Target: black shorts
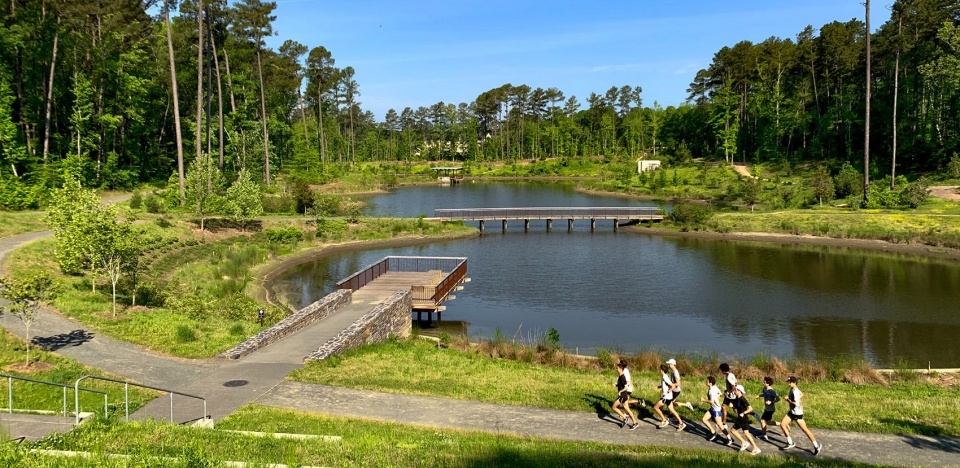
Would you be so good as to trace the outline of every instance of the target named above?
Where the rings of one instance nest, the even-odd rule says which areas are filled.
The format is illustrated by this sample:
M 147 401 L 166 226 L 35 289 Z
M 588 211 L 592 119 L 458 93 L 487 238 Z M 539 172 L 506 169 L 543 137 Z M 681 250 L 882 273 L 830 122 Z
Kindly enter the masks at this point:
M 761 420 L 770 422 L 774 413 L 774 411 L 772 410 L 768 410 L 763 412 L 761 416 Z
M 734 429 L 745 430 L 749 430 L 751 422 L 749 415 L 745 415 L 741 417 L 738 417 L 734 424 Z
M 735 400 L 733 399 L 731 399 L 724 395 L 723 406 L 727 406 L 732 404 Z
M 630 397 L 632 392 L 628 392 L 624 391 L 624 392 L 619 393 L 617 400 L 618 401 L 622 404 L 625 404 Z
M 681 393 L 681 391 L 680 390 L 676 390 L 672 392 L 672 398 L 675 402 L 676 401 Z
M 671 396 L 663 396 L 660 400 L 661 403 L 668 406 L 672 404 L 673 400 Z
M 793 412 L 788 412 L 787 415 L 792 421 L 796 421 L 804 419 L 802 414 L 797 415 L 792 413 Z

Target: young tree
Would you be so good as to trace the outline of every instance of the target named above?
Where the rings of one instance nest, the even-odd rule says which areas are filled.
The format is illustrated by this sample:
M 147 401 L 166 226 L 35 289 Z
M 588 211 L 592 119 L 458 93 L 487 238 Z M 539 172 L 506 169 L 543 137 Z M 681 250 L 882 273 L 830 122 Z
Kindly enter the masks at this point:
M 244 231 L 248 222 L 263 214 L 262 199 L 260 189 L 253 180 L 248 170 L 245 169 L 240 171 L 238 178 L 231 187 L 227 189 L 226 206 L 226 212 L 232 219 L 239 223 Z
M 187 172 L 186 189 L 186 198 L 193 206 L 195 214 L 200 218 L 201 232 L 204 228 L 205 218 L 215 209 L 219 191 L 222 187 L 222 176 L 218 169 L 214 160 L 208 153 L 203 152 L 200 157 L 191 163 Z
M 759 201 L 761 188 L 759 180 L 754 178 L 744 178 L 741 187 L 741 199 L 751 207 L 751 211 L 753 211 L 755 204 Z
M 824 167 L 821 166 L 816 169 L 812 186 L 813 186 L 814 194 L 818 198 L 819 204 L 822 207 L 824 199 L 830 200 L 834 197 L 835 191 L 834 185 L 832 179 Z
M 53 193 L 47 213 L 46 222 L 54 234 L 56 240 L 55 255 L 62 272 L 69 274 L 76 274 L 91 266 L 89 254 L 93 240 L 89 237 L 92 228 L 106 218 L 100 199 L 92 190 L 83 188 L 77 179 L 69 179 L 62 188 Z
M 30 366 L 30 348 L 31 342 L 30 329 L 36 318 L 42 302 L 49 300 L 54 294 L 54 283 L 47 273 L 38 273 L 19 280 L 15 280 L 6 277 L 0 278 L 0 297 L 9 301 L 6 308 L 7 312 L 15 316 L 21 320 L 25 327 L 26 355 L 25 365 Z
M 142 240 L 139 232 L 132 229 L 130 222 L 118 222 L 108 225 L 101 234 L 97 247 L 98 251 L 96 256 L 103 270 L 110 280 L 112 288 L 112 316 L 116 318 L 116 295 L 117 285 L 123 272 L 128 270 L 129 266 L 137 261 L 142 252 Z

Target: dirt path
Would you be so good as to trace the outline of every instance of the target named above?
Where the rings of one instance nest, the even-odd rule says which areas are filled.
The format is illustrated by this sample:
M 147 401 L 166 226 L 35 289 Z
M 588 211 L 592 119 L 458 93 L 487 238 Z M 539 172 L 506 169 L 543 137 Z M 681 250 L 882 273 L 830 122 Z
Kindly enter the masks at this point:
M 960 187 L 956 186 L 930 186 L 929 189 L 932 196 L 960 202 L 960 192 L 957 191 Z
M 750 169 L 746 164 L 742 163 L 735 163 L 734 168 L 737 173 L 746 177 L 756 179 L 756 177 L 752 175 Z

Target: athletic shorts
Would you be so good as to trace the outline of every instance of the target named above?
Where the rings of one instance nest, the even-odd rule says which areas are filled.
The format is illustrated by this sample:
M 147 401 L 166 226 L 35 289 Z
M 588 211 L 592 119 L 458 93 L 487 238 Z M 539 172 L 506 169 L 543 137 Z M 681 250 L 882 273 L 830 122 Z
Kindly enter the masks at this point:
M 741 417 L 738 417 L 734 424 L 734 429 L 749 430 L 751 422 L 749 415 L 745 415 Z
M 672 404 L 673 400 L 671 396 L 663 396 L 660 400 L 664 405 L 668 405 Z
M 787 414 L 792 421 L 796 421 L 804 419 L 803 418 L 803 414 L 801 414 L 797 415 L 790 412 L 787 413 Z
M 672 399 L 676 401 L 681 393 L 681 391 L 680 390 L 676 390 L 672 392 Z
M 728 398 L 725 394 L 723 401 L 723 406 L 727 406 L 732 404 L 732 403 L 736 400 Z
M 771 410 L 767 410 L 769 411 L 764 411 L 761 416 L 761 420 L 768 421 L 768 422 L 772 421 L 772 417 L 775 411 Z
M 631 396 L 631 392 L 625 392 L 627 391 L 619 393 L 617 400 L 618 401 L 622 404 L 625 404 L 630 397 Z
M 710 416 L 713 418 L 721 418 L 722 416 L 722 411 L 720 410 L 714 410 L 710 409 L 709 412 Z

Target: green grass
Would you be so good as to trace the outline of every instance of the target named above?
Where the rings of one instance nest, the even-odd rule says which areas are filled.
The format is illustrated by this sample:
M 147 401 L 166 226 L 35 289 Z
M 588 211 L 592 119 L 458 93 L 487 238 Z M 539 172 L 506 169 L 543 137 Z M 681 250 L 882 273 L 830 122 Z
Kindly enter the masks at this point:
M 378 422 L 330 417 L 301 412 L 250 405 L 239 410 L 217 424 L 218 429 L 258 431 L 342 436 L 340 441 L 307 441 L 273 438 L 258 438 L 215 430 L 196 429 L 152 423 L 130 423 L 98 422 L 84 426 L 64 436 L 55 436 L 37 445 L 48 449 L 130 454 L 143 461 L 152 456 L 181 457 L 180 464 L 170 466 L 197 466 L 224 461 L 322 466 L 466 466 L 527 467 L 586 466 L 604 467 L 641 466 L 713 466 L 735 464 L 754 466 L 838 466 L 837 462 L 790 459 L 778 455 L 746 458 L 731 451 L 707 451 L 682 448 L 563 441 L 454 430 L 425 428 Z M 32 462 L 39 466 L 55 466 L 47 459 L 31 455 L 14 461 L 21 463 Z
M 415 341 L 401 341 L 367 346 L 326 361 L 311 362 L 288 377 L 298 381 L 387 392 L 433 396 L 493 403 L 593 412 L 606 411 L 615 393 L 615 372 L 611 370 L 572 369 L 489 358 L 472 352 L 437 347 L 434 343 Z M 960 390 L 950 390 L 926 383 L 894 383 L 889 386 L 823 382 L 800 382 L 805 395 L 806 420 L 812 427 L 867 432 L 959 436 L 960 432 Z M 660 375 L 633 369 L 635 395 L 652 402 L 660 397 L 655 389 Z M 685 379 L 683 400 L 698 401 L 705 392 L 705 378 Z M 758 395 L 763 385 L 757 380 L 743 381 L 749 395 Z M 775 387 L 782 393 L 786 392 L 786 384 L 778 383 Z M 687 412 L 686 417 L 699 419 L 699 412 Z M 785 407 L 782 403 L 778 409 L 778 417 L 782 417 Z M 640 414 L 650 417 L 649 409 L 642 409 Z
M 10 212 L 0 211 L 0 238 L 3 238 L 35 231 L 42 231 L 47 229 L 44 219 L 46 215 L 39 212 Z
M 40 350 L 34 345 L 31 350 L 31 361 L 52 366 L 49 370 L 25 374 L 9 370 L 11 364 L 23 364 L 25 356 L 25 342 L 19 338 L 0 329 L 0 368 L 3 373 L 21 376 L 32 379 L 71 385 L 79 378 L 85 375 L 110 376 L 104 372 L 80 364 L 73 360 Z M 16 409 L 63 412 L 63 390 L 59 387 L 17 380 L 13 380 L 13 404 Z M 124 391 L 122 385 L 87 379 L 80 383 L 82 387 L 108 392 L 108 408 L 112 417 L 122 417 L 124 410 Z M 96 412 L 101 415 L 103 411 L 103 395 L 86 392 L 80 392 L 81 411 Z M 157 396 L 157 393 L 136 388 L 130 388 L 131 412 Z M 8 379 L 0 377 L 0 406 L 6 408 L 8 401 Z M 67 392 L 67 409 L 71 414 L 74 409 L 74 393 L 71 387 Z

